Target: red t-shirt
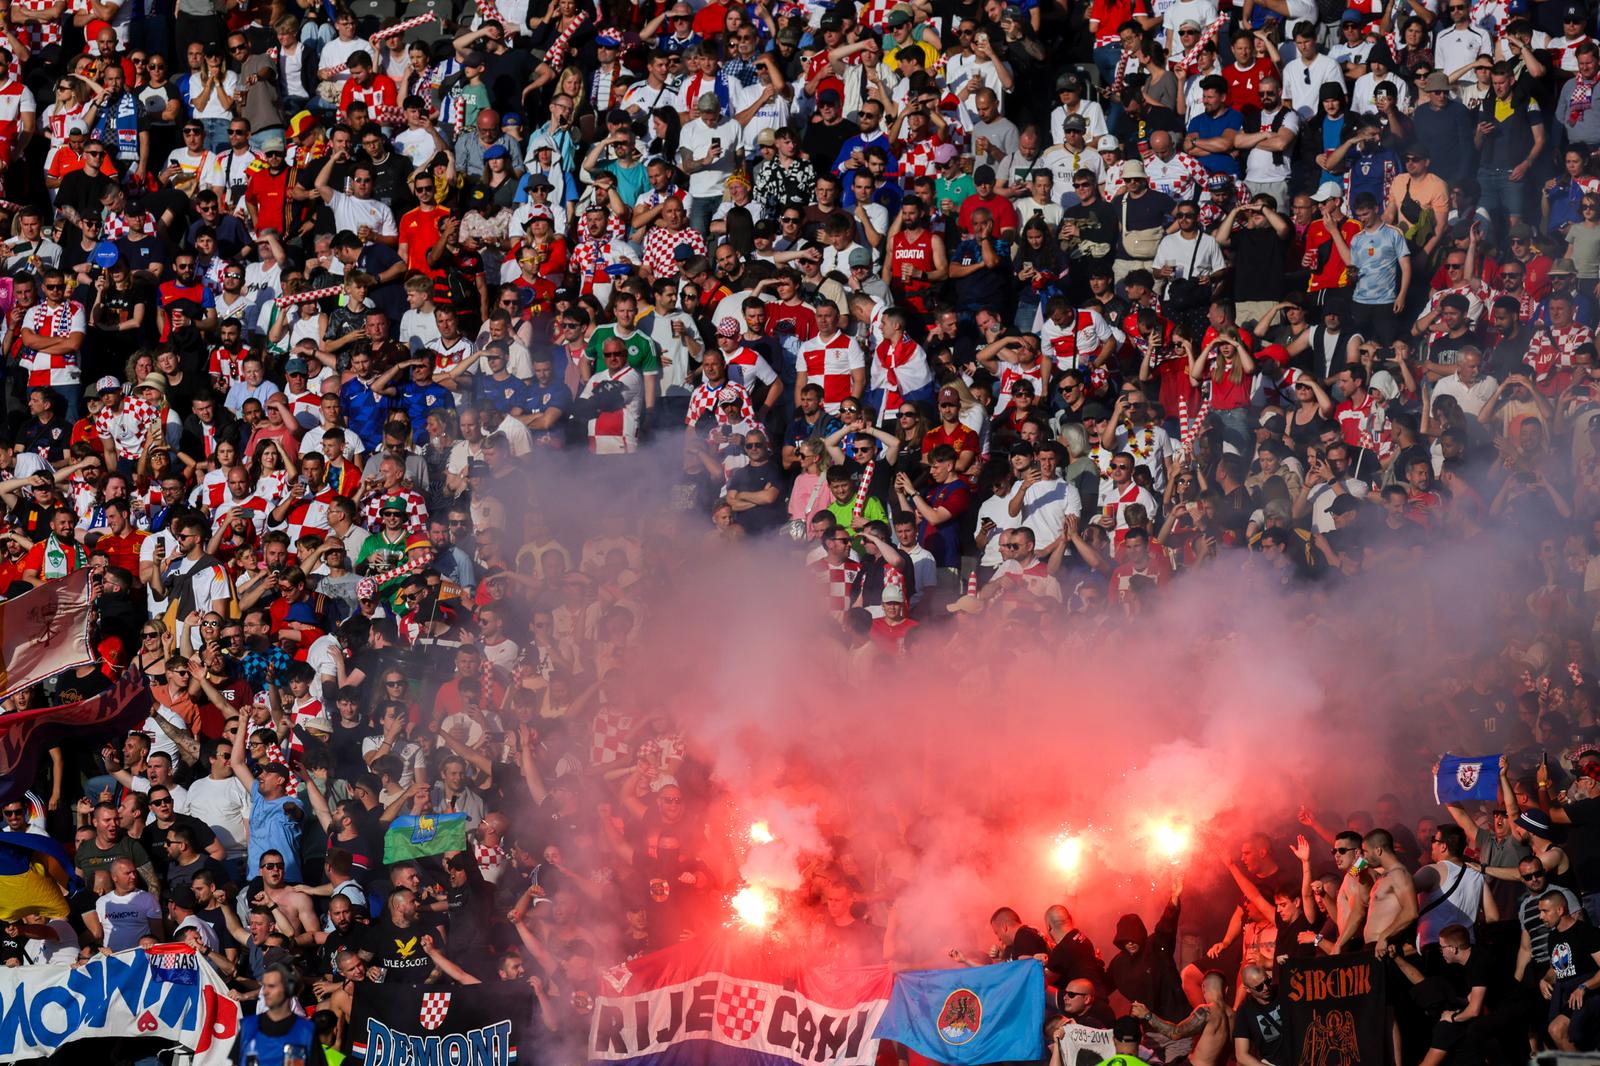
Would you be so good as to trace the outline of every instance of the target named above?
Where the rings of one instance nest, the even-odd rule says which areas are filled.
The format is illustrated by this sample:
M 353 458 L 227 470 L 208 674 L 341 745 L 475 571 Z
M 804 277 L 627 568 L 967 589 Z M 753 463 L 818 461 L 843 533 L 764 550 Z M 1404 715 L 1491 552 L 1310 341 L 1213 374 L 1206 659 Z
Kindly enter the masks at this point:
M 997 194 L 986 199 L 974 194 L 966 197 L 962 202 L 958 218 L 960 228 L 966 233 L 972 233 L 972 215 L 978 208 L 987 208 L 993 216 L 996 235 L 1018 226 L 1018 218 L 1011 200 Z
M 793 324 L 795 338 L 802 343 L 808 342 L 816 337 L 818 333 L 815 316 L 811 308 L 803 304 L 788 305 L 777 300 L 766 304 L 765 308 L 766 320 L 766 332 L 768 336 L 776 336 L 779 331 L 777 327 L 779 322 L 789 322 Z
M 1241 70 L 1236 63 L 1230 63 L 1224 68 L 1223 76 L 1229 85 L 1228 100 L 1231 107 L 1243 111 L 1248 108 L 1260 111 L 1261 103 L 1259 89 L 1262 78 L 1276 74 L 1276 67 L 1264 56 L 1259 55 L 1253 65 Z
M 922 441 L 921 449 L 924 456 L 940 444 L 948 444 L 959 454 L 964 451 L 978 452 L 979 446 L 979 437 L 970 427 L 958 423 L 954 430 L 946 430 L 942 424 L 925 434 Z
M 1308 287 L 1311 292 L 1344 287 L 1349 284 L 1348 267 L 1333 245 L 1331 236 L 1324 221 L 1320 218 L 1311 223 L 1306 236 L 1306 252 L 1316 255 L 1316 260 Z M 1340 227 L 1347 244 L 1360 230 L 1360 224 L 1352 219 L 1346 219 Z
M 422 272 L 433 278 L 443 272 L 427 262 L 427 254 L 439 240 L 441 222 L 451 214 L 447 208 L 439 207 L 430 208 L 418 207 L 404 213 L 398 225 L 399 244 L 404 248 L 407 269 Z
M 266 169 L 262 168 L 252 172 L 247 183 L 245 195 L 246 199 L 256 210 L 256 229 L 272 228 L 283 234 L 288 233 L 288 190 L 291 180 L 291 172 L 287 167 L 275 176 Z

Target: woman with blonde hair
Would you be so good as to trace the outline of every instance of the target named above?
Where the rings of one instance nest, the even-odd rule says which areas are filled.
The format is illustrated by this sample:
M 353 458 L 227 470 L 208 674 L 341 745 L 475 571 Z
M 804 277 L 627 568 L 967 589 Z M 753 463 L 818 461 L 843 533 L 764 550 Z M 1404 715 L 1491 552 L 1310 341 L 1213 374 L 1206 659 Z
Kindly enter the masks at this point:
M 821 438 L 813 436 L 801 443 L 797 449 L 801 471 L 792 485 L 788 503 L 788 518 L 791 523 L 802 522 L 801 532 L 804 536 L 804 525 L 817 510 L 828 502 L 825 496 L 825 476 L 829 465 L 826 446 Z

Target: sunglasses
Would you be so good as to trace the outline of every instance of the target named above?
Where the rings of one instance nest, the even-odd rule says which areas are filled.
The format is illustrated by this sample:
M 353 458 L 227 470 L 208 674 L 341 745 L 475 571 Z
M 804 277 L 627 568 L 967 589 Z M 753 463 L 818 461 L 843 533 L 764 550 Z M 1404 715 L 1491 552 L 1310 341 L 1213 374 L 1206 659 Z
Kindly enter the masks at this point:
M 264 870 L 270 870 L 275 869 L 279 870 L 284 869 L 284 863 L 262 863 L 260 868 Z
M 1331 853 L 1336 856 L 1346 854 L 1358 850 L 1356 847 L 1335 847 L 1331 849 Z
M 1520 874 L 1521 879 L 1526 882 L 1531 882 L 1545 879 L 1548 875 L 1542 871 L 1536 873 Z

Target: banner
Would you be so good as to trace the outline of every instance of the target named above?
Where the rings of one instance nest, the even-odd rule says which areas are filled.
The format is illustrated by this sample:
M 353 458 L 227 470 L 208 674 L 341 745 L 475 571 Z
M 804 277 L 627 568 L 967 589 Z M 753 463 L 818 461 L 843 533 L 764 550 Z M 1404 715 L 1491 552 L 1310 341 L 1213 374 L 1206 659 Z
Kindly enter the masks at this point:
M 533 995 L 527 984 L 519 982 L 488 982 L 470 986 L 448 985 L 411 986 L 364 982 L 356 986 L 349 1028 L 352 1040 L 351 1057 L 370 1066 L 507 1066 L 518 1061 L 519 1044 L 525 1037 L 533 1012 Z M 525 1054 L 522 1061 L 536 1061 L 535 1055 Z
M 1290 1063 L 1339 1063 L 1345 1066 L 1381 1066 L 1386 1060 L 1388 1031 L 1385 1023 L 1384 1000 L 1385 966 L 1372 956 L 1338 956 L 1325 958 L 1289 959 L 1281 975 L 1285 1022 L 1290 1036 Z
M 48 1056 L 63 1044 L 86 1039 L 143 1036 L 168 1039 L 193 1051 L 195 1066 L 227 1066 L 238 1034 L 241 1009 L 210 965 L 187 945 L 173 944 L 95 956 L 82 965 L 40 965 L 0 968 L 0 1062 L 35 1060 Z M 87 1062 L 94 1054 L 86 1049 L 82 1056 Z
M 872 1066 L 879 1046 L 874 1031 L 891 995 L 892 972 L 886 967 L 843 969 L 799 968 L 793 954 L 773 949 L 763 937 L 734 932 L 694 939 L 605 970 L 591 1019 L 590 1062 L 595 1063 L 672 1064 L 744 1064 L 764 1066 L 782 1062 L 827 1063 L 836 1066 Z
M 391 863 L 467 849 L 467 815 L 459 812 L 443 814 L 405 815 L 396 818 L 385 833 L 384 844 L 384 863 Z
M 17 598 L 0 602 L 0 699 L 58 673 L 94 662 L 96 657 L 90 646 L 91 613 L 88 569 L 81 569 L 61 579 L 51 580 Z
M 89 699 L 59 707 L 40 708 L 0 715 L 0 801 L 12 799 L 25 792 L 33 780 L 37 758 L 51 746 L 68 741 L 80 745 L 87 743 L 97 734 L 140 727 L 150 715 L 152 698 L 143 675 L 136 667 L 129 667 L 112 688 Z
M 1447 754 L 1439 760 L 1434 786 L 1435 800 L 1440 803 L 1456 803 L 1468 800 L 1496 801 L 1499 797 L 1499 776 L 1500 754 L 1476 756 L 1455 756 Z
M 37 833 L 0 831 L 0 921 L 22 920 L 31 915 L 63 919 L 70 913 L 65 894 L 83 887 L 63 846 L 53 839 Z
M 891 1000 L 874 1034 L 895 1041 L 931 1059 L 948 1064 L 977 1064 L 1020 1060 L 1033 1061 L 1042 1058 L 1042 1032 L 1046 994 L 1042 964 L 1032 959 L 956 969 L 905 971 L 896 975 Z
M 1061 1029 L 1057 1039 L 1060 1050 L 1060 1061 L 1063 1066 L 1097 1066 L 1116 1054 L 1112 1030 L 1096 1028 L 1079 1024 L 1068 1024 Z

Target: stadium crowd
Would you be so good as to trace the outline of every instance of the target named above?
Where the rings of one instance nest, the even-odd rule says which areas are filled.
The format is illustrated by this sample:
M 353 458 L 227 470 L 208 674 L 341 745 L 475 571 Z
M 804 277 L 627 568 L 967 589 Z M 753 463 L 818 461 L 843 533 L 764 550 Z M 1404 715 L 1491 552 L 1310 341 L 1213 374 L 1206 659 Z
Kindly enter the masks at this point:
M 1322 597 L 1494 538 L 1516 553 L 1515 632 L 1432 694 L 1438 744 L 1506 753 L 1499 801 L 1465 808 L 1388 795 L 1352 813 L 1309 810 L 1244 840 L 1215 920 L 1180 922 L 1181 884 L 1158 917 L 1125 916 L 1099 953 L 1066 909 L 994 912 L 995 957 L 1045 957 L 1052 1035 L 1073 1022 L 1116 1028 L 1119 1051 L 1154 1062 L 1288 1064 L 1277 967 L 1296 954 L 1373 951 L 1385 960 L 1394 1056 L 1403 1063 L 1512 1062 L 1531 1046 L 1600 1048 L 1600 662 L 1591 639 L 1600 580 L 1600 67 L 1593 6 L 1556 0 L 1243 0 L 813 2 L 454 0 L 0 0 L 0 439 L 0 589 L 9 596 L 92 569 L 99 662 L 10 695 L 6 713 L 91 698 L 137 667 L 156 701 L 145 727 L 107 744 L 52 747 L 28 790 L 0 806 L 5 829 L 48 834 L 68 847 L 81 880 L 68 917 L 6 924 L 0 961 L 23 966 L 179 938 L 200 947 L 252 1013 L 240 1055 L 338 1063 L 361 982 L 525 980 L 537 996 L 541 1062 L 579 1062 L 601 972 L 726 920 L 731 868 L 706 829 L 719 792 L 682 722 L 623 697 L 622 680 L 651 642 L 678 560 L 770 549 L 804 580 L 838 638 L 831 664 L 858 685 L 900 660 L 952 650 L 974 629 L 1136 636 L 1141 614 L 1198 568 L 1249 574 L 1265 595 Z M 792 901 L 830 962 L 927 962 L 897 953 L 895 889 L 880 863 L 843 845 L 814 859 Z M 579 471 L 592 485 L 651 461 L 669 472 L 669 504 L 567 507 L 533 488 L 548 471 Z M 462 813 L 470 835 L 458 851 L 393 858 L 397 819 Z

